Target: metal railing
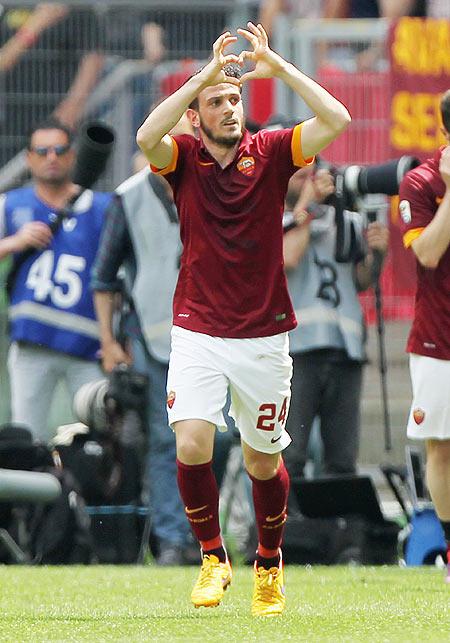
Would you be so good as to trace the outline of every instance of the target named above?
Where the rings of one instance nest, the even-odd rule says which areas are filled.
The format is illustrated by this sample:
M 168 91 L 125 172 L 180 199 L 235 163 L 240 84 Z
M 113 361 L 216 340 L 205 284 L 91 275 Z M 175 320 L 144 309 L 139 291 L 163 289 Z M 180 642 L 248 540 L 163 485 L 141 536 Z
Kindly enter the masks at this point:
M 339 163 L 359 163 L 378 162 L 386 159 L 389 149 L 387 134 L 389 127 L 389 83 L 388 74 L 389 62 L 387 58 L 386 43 L 389 26 L 389 21 L 385 19 L 355 20 L 306 20 L 289 21 L 283 16 L 276 21 L 273 40 L 275 49 L 288 60 L 292 60 L 304 73 L 322 83 L 324 87 L 345 103 L 352 113 L 352 123 L 347 133 L 339 139 L 339 153 L 333 145 L 326 152 L 327 159 Z M 275 88 L 275 111 L 289 118 L 301 120 L 310 117 L 311 113 L 305 103 L 284 84 L 277 80 Z M 370 63 L 368 54 L 373 54 Z
M 332 63 L 336 70 L 340 69 L 344 72 L 357 72 L 357 51 L 381 45 L 377 52 L 379 56 L 375 70 L 386 69 L 388 63 L 385 54 L 385 45 L 389 24 L 388 19 L 357 19 L 335 20 L 305 19 L 292 22 L 284 16 L 280 16 L 276 21 L 273 40 L 275 48 L 284 57 L 294 62 L 308 76 L 317 78 L 324 58 L 327 66 Z M 281 83 L 277 83 L 277 109 L 286 116 L 306 118 L 311 115 L 306 106 L 291 90 Z
M 110 189 L 120 183 L 129 176 L 132 170 L 132 157 L 137 150 L 135 140 L 136 131 L 152 104 L 160 100 L 164 93 L 164 82 L 179 76 L 180 80 L 194 72 L 205 61 L 167 62 L 154 67 L 141 60 L 125 60 L 118 62 L 100 82 L 87 101 L 81 116 L 82 120 L 100 118 L 113 127 L 116 135 L 115 147 L 106 171 L 97 186 L 100 189 Z M 21 149 L 0 171 L 0 193 L 23 181 L 27 174 L 26 151 Z M 151 86 L 149 92 L 145 94 L 144 87 L 137 87 L 140 81 Z
M 102 184 L 111 189 L 130 173 L 130 156 L 135 149 L 134 140 L 135 131 L 154 100 L 158 98 L 158 88 L 152 89 L 149 82 L 151 70 L 160 61 L 148 58 L 156 55 L 145 31 L 149 24 L 159 26 L 164 49 L 162 66 L 183 59 L 206 59 L 210 54 L 212 42 L 225 27 L 234 28 L 254 16 L 256 0 L 173 1 L 138 0 L 89 3 L 76 0 L 64 3 L 69 9 L 67 15 L 53 22 L 50 17 L 34 42 L 26 46 L 12 66 L 6 69 L 2 67 L 2 49 L 0 49 L 0 166 L 0 192 L 23 181 L 25 167 L 23 151 L 30 128 L 53 112 L 63 109 L 62 118 L 78 122 L 89 115 L 99 115 L 117 130 L 118 140 L 109 172 Z M 6 0 L 0 7 L 0 47 L 16 36 L 25 18 L 36 6 L 35 2 L 10 2 Z M 80 73 L 83 78 L 77 96 L 71 95 L 70 88 L 80 81 Z

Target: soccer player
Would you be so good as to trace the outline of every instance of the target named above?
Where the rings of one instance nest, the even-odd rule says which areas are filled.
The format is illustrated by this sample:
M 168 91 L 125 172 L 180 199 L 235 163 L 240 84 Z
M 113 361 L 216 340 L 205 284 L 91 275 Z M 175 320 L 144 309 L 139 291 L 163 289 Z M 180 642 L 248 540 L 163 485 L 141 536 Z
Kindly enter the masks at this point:
M 414 319 L 406 349 L 410 354 L 410 367 L 413 397 L 407 428 L 408 437 L 425 441 L 427 457 L 426 471 L 428 487 L 437 513 L 442 525 L 447 543 L 447 571 L 446 582 L 450 583 L 450 248 L 450 89 L 441 98 L 441 112 L 444 134 L 448 145 L 439 149 L 434 156 L 407 174 L 401 183 L 399 208 L 404 232 L 404 245 L 413 249 L 417 263 L 417 287 Z
M 212 60 L 151 112 L 137 133 L 137 142 L 155 170 L 167 178 L 172 187 L 180 219 L 180 231 L 184 249 L 173 308 L 174 320 L 167 389 L 169 421 L 176 434 L 179 489 L 188 518 L 202 549 L 203 564 L 190 598 L 196 607 L 218 605 L 231 579 L 231 569 L 221 537 L 218 513 L 219 494 L 211 466 L 215 428 L 225 426 L 222 414 L 228 386 L 231 393 L 231 413 L 240 432 L 245 466 L 252 482 L 259 543 L 255 565 L 255 586 L 251 613 L 262 617 L 282 613 L 285 603 L 280 545 L 286 516 L 289 479 L 280 454 L 291 441 L 285 429 L 290 397 L 291 363 L 287 333 L 296 323 L 284 276 L 282 252 L 282 212 L 288 180 L 298 167 L 312 163 L 314 155 L 336 138 L 351 121 L 347 109 L 328 92 L 270 49 L 264 27 L 250 23 L 237 32 L 251 43 L 252 50 L 237 55 L 223 53 L 238 38 L 226 31 L 214 43 Z M 259 132 L 252 136 L 246 131 L 241 96 L 241 84 L 252 78 L 280 78 L 307 103 L 316 116 L 292 129 Z M 185 111 L 201 137 L 166 135 Z M 255 69 L 239 76 L 246 59 L 255 63 Z

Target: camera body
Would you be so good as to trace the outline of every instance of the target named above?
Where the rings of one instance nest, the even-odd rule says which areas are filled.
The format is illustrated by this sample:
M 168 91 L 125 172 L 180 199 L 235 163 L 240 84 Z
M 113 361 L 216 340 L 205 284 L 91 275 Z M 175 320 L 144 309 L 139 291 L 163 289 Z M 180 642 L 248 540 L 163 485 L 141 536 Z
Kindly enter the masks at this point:
M 110 433 L 123 418 L 124 414 L 128 411 L 136 411 L 139 415 L 144 415 L 147 407 L 148 397 L 148 387 L 149 379 L 147 375 L 139 373 L 132 368 L 124 364 L 120 364 L 112 371 L 108 377 L 89 382 L 82 386 L 74 396 L 73 407 L 74 412 L 78 419 L 92 430 L 101 433 Z

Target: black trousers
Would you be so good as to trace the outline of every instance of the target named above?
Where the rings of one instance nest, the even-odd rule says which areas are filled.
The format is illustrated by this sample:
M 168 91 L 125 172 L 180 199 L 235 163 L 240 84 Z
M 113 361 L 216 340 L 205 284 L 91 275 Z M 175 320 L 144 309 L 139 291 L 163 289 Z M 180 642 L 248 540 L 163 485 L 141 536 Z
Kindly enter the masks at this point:
M 303 476 L 307 455 L 307 447 L 314 418 L 318 416 L 320 420 L 320 429 L 323 446 L 323 474 L 355 473 L 359 442 L 360 420 L 360 402 L 362 382 L 362 364 L 348 359 L 344 351 L 328 350 L 318 350 L 305 353 L 290 354 L 293 359 L 292 398 L 286 427 L 293 440 L 291 444 L 284 452 L 284 460 L 291 476 Z

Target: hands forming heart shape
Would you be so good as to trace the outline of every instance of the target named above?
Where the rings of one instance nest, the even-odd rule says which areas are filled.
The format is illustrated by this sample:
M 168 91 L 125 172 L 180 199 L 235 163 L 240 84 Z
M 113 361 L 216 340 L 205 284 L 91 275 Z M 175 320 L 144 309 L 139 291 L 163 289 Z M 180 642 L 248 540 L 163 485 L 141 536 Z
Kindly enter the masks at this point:
M 261 24 L 256 25 L 251 22 L 247 22 L 247 29 L 238 28 L 237 33 L 247 39 L 252 46 L 252 50 L 243 50 L 239 55 L 233 54 L 225 54 L 224 50 L 230 45 L 237 41 L 237 36 L 233 35 L 228 31 L 219 36 L 213 45 L 213 59 L 206 67 L 210 67 L 212 84 L 219 82 L 228 82 L 239 86 L 246 81 L 257 78 L 271 78 L 282 68 L 283 59 L 269 48 L 267 33 Z M 228 63 L 235 63 L 243 67 L 247 60 L 255 64 L 254 69 L 243 74 L 240 79 L 229 77 L 223 69 Z

